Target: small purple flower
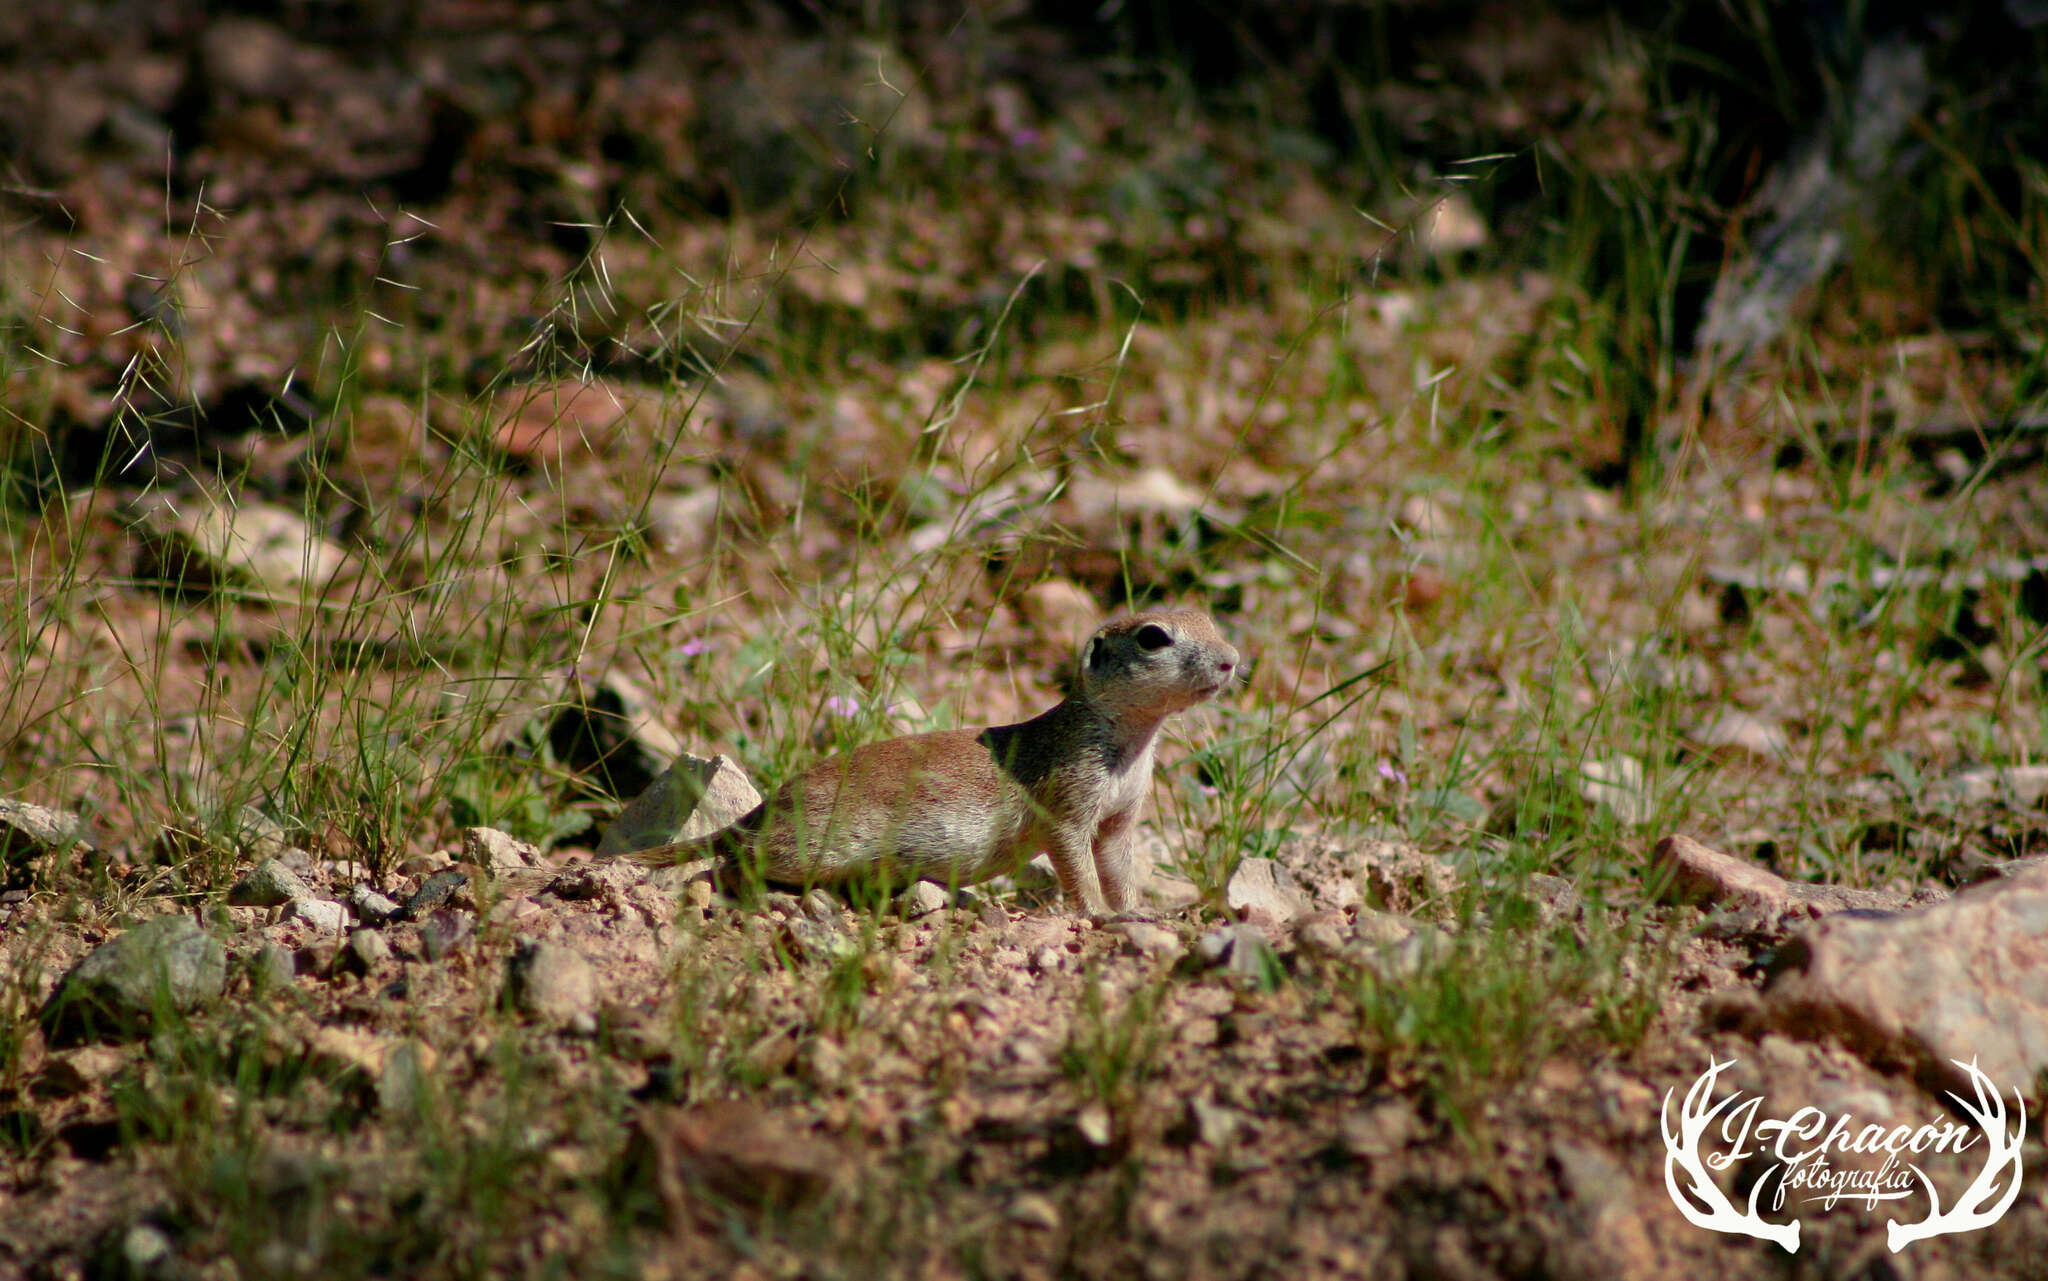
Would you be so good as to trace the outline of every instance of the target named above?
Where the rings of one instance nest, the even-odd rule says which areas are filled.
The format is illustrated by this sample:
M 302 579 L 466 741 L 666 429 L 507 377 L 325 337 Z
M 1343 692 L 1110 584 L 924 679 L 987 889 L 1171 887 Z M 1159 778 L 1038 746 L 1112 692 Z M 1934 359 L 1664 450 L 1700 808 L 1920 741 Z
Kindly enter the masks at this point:
M 1377 765 L 1377 771 L 1380 777 L 1387 782 L 1400 786 L 1407 785 L 1408 779 L 1404 771 L 1390 763 L 1383 761 Z
M 847 695 L 832 695 L 825 700 L 824 709 L 828 714 L 841 717 L 850 717 L 860 712 L 861 704 L 858 699 Z
M 680 648 L 680 653 L 683 657 L 692 658 L 708 653 L 712 648 L 711 642 L 702 638 L 694 638 L 685 642 Z

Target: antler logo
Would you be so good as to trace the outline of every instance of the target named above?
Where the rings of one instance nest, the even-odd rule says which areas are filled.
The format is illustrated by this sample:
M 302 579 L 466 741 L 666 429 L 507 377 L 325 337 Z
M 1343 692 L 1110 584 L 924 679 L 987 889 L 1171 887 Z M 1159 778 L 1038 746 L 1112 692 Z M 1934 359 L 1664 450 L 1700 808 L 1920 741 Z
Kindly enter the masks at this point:
M 1710 1058 L 1710 1067 L 1692 1086 L 1684 1101 L 1678 1126 L 1674 1130 L 1669 1113 L 1672 1091 L 1666 1090 L 1661 1118 L 1667 1153 L 1665 1179 L 1668 1191 L 1682 1214 L 1695 1226 L 1723 1232 L 1748 1235 L 1775 1242 L 1791 1253 L 1798 1250 L 1800 1223 L 1771 1224 L 1757 1213 L 1757 1203 L 1769 1180 L 1769 1173 L 1757 1180 L 1751 1190 L 1747 1212 L 1737 1212 L 1707 1170 L 1699 1150 L 1699 1139 L 1719 1115 L 1734 1106 L 1723 1132 L 1739 1118 L 1742 1131 L 1734 1137 L 1730 1151 L 1705 1158 L 1717 1168 L 1725 1168 L 1747 1154 L 1745 1138 L 1762 1096 L 1738 1106 L 1739 1091 L 1708 1108 L 1715 1082 L 1721 1072 L 1737 1061 L 1716 1062 Z M 1683 1169 L 1689 1180 L 1682 1188 L 1677 1175 Z
M 1709 1067 L 1687 1092 L 1675 1123 L 1671 1114 L 1673 1091 L 1666 1091 L 1661 1116 L 1667 1155 L 1664 1181 L 1683 1217 L 1698 1227 L 1773 1241 L 1790 1253 L 1798 1250 L 1801 1222 L 1775 1223 L 1758 1212 L 1765 1193 L 1775 1181 L 1771 1208 L 1781 1208 L 1789 1191 L 1804 1191 L 1798 1199 L 1830 1208 L 1842 1200 L 1862 1201 L 1869 1208 L 1915 1195 L 1915 1181 L 1927 1193 L 1931 1212 L 1919 1223 L 1890 1222 L 1887 1237 L 1893 1253 L 1915 1240 L 1990 1226 L 2006 1212 L 2017 1196 L 2021 1175 L 2020 1146 L 2027 1126 L 2024 1099 L 2014 1091 L 2019 1120 L 2010 1132 L 2002 1094 L 1974 1062 L 1953 1061 L 1972 1079 L 1975 1106 L 1951 1091 L 1949 1098 L 1976 1124 L 1975 1132 L 1949 1120 L 1915 1127 L 1854 1126 L 1847 1114 L 1831 1119 L 1817 1108 L 1802 1108 L 1789 1117 L 1756 1119 L 1762 1096 L 1745 1097 L 1738 1091 L 1714 1103 L 1713 1092 L 1721 1073 L 1736 1062 L 1709 1060 Z M 1986 1139 L 1986 1157 L 1980 1173 L 1946 1213 L 1932 1179 L 1908 1155 L 1965 1150 Z M 1713 1176 L 1754 1154 L 1775 1161 L 1752 1185 L 1746 1210 L 1735 1207 Z M 1877 1168 L 1837 1168 L 1829 1163 L 1830 1153 L 1883 1158 Z M 1716 1151 L 1702 1152 L 1702 1144 L 1719 1121 Z
M 1974 1120 L 1987 1140 L 1987 1157 L 1982 1170 L 1950 1211 L 1944 1214 L 1934 1185 L 1916 1164 L 1910 1167 L 1926 1189 L 1930 1203 L 1929 1217 L 1916 1224 L 1888 1223 L 1888 1245 L 1895 1254 L 1912 1241 L 1948 1233 L 1972 1230 L 1992 1225 L 2007 1211 L 2017 1196 L 2021 1179 L 2021 1144 L 2026 1130 L 2026 1104 L 2016 1088 L 2013 1095 L 2020 1115 L 2012 1133 L 2005 1132 L 2005 1104 L 1996 1086 L 1980 1071 L 1974 1058 L 1967 1064 L 1951 1059 L 1970 1076 L 1977 1101 L 1974 1108 L 1953 1091 L 1947 1092 L 1960 1108 Z M 2003 1174 L 2011 1175 L 1994 1207 L 1982 1209 Z

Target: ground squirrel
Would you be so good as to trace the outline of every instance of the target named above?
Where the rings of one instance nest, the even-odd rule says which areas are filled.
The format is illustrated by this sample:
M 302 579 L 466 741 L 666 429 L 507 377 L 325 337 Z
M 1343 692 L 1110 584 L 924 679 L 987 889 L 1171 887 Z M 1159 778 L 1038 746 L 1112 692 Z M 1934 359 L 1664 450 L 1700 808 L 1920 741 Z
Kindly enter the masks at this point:
M 927 733 L 864 746 L 814 765 L 729 827 L 708 837 L 617 855 L 657 868 L 715 855 L 744 879 L 802 886 L 832 884 L 878 873 L 899 884 L 919 879 L 962 886 L 1014 871 L 1039 849 L 1048 853 L 1071 903 L 1096 916 L 1132 906 L 1136 822 L 1150 787 L 1157 734 L 1166 717 L 1211 698 L 1235 677 L 1240 657 L 1205 614 L 1192 610 L 1161 610 L 1115 619 L 1097 630 L 1082 649 L 1069 695 L 1051 710 L 1018 724 Z

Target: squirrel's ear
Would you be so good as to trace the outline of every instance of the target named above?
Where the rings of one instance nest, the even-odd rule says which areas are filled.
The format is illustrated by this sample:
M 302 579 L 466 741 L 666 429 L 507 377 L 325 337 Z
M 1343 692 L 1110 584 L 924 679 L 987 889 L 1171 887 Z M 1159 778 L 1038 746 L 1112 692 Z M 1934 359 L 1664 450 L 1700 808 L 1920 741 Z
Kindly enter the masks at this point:
M 1098 638 L 1091 638 L 1084 648 L 1081 662 L 1084 669 L 1093 670 L 1096 666 L 1100 647 Z

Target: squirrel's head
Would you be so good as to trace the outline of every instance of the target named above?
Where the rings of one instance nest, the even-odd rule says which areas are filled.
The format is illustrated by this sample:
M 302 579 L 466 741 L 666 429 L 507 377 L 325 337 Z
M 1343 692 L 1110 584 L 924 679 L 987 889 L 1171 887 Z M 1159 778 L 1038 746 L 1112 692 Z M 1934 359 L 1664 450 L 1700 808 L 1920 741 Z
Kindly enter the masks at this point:
M 1197 610 L 1154 610 L 1110 621 L 1093 634 L 1080 654 L 1075 689 L 1087 702 L 1113 714 L 1126 710 L 1142 715 L 1163 717 L 1215 696 L 1239 673 L 1239 652 L 1225 641 L 1212 619 Z

